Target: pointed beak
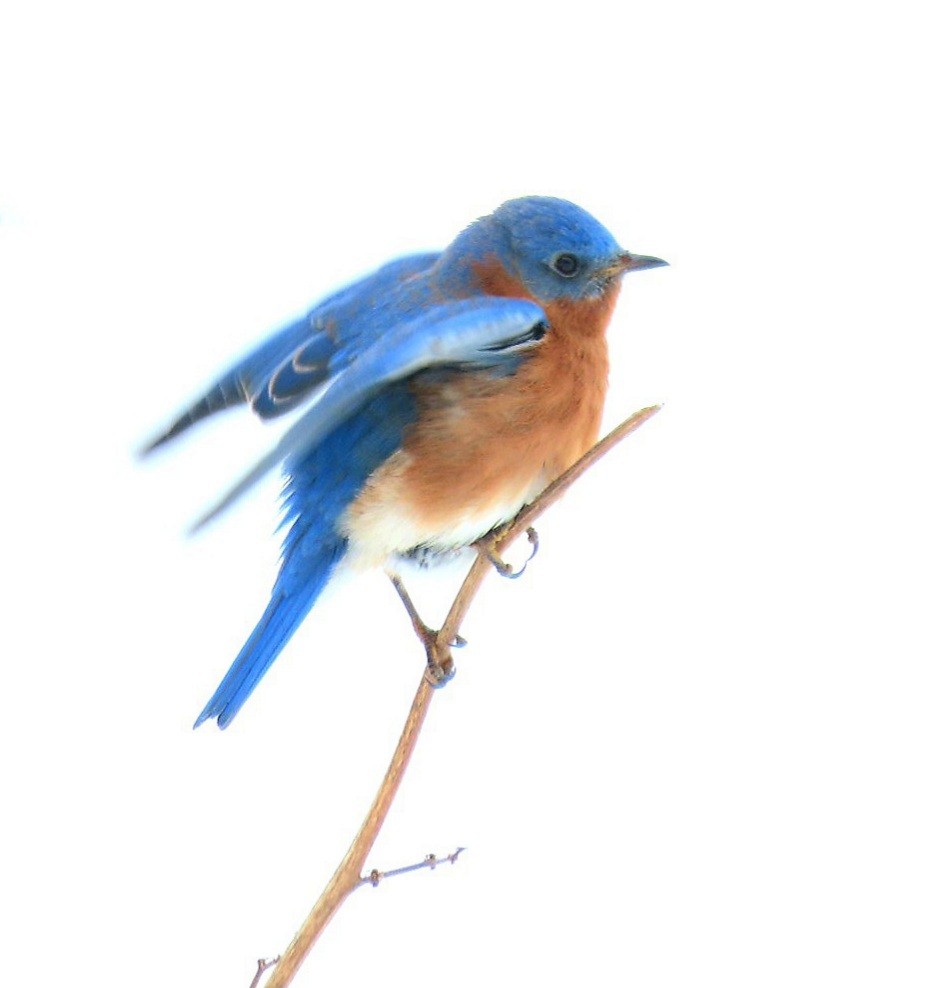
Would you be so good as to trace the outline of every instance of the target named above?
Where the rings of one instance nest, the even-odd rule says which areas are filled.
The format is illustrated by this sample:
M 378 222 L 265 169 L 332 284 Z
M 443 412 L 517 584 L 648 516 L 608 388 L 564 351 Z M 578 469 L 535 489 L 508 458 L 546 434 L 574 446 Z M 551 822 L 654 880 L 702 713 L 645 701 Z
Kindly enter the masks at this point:
M 668 266 L 668 262 L 662 259 L 652 256 L 632 254 L 625 251 L 618 258 L 615 264 L 612 268 L 612 274 L 620 274 L 628 272 L 663 266 Z

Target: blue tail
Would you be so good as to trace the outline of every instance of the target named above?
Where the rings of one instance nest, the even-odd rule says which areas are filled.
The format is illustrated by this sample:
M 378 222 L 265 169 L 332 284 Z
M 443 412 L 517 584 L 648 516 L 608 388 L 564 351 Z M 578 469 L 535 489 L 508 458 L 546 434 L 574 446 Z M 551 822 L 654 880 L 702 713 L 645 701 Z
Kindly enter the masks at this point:
M 286 560 L 276 582 L 267 608 L 220 684 L 195 722 L 194 728 L 215 716 L 220 728 L 225 728 L 235 716 L 310 610 L 346 550 L 346 541 L 335 537 L 319 543 L 313 552 L 294 555 L 294 559 Z
M 194 726 L 216 717 L 220 728 L 227 727 L 313 605 L 347 550 L 347 540 L 338 530 L 339 520 L 373 471 L 401 446 L 404 430 L 415 417 L 415 401 L 407 380 L 386 388 L 308 452 L 287 462 L 284 496 L 286 532 L 281 566 L 268 607 Z

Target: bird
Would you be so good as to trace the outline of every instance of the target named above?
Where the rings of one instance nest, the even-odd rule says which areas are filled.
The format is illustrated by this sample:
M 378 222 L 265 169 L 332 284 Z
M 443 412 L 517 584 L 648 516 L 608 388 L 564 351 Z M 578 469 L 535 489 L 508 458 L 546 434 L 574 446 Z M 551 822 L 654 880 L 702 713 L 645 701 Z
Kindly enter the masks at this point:
M 276 466 L 284 469 L 282 557 L 268 605 L 193 727 L 215 718 L 219 729 L 228 726 L 309 612 L 326 585 L 340 569 L 392 565 L 398 560 L 433 560 L 469 546 L 511 518 L 596 443 L 609 379 L 606 333 L 625 273 L 667 265 L 661 258 L 627 252 L 591 214 L 568 200 L 546 196 L 511 199 L 466 227 L 444 251 L 413 254 L 396 259 L 329 296 L 249 352 L 142 448 L 149 455 L 214 413 L 245 404 L 264 421 L 297 410 L 299 415 L 276 444 L 193 528 L 202 529 Z

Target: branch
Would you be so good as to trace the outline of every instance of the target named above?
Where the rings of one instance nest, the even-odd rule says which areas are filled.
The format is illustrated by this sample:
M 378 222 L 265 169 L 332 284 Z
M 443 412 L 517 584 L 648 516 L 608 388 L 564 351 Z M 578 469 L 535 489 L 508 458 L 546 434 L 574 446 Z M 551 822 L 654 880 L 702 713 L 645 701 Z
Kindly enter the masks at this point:
M 316 940 L 350 893 L 362 885 L 373 882 L 371 876 L 361 877 L 365 860 L 375 843 L 413 752 L 435 689 L 426 671 L 419 684 L 403 730 L 389 767 L 365 820 L 341 863 L 291 943 L 278 961 L 266 988 L 287 988 Z M 425 648 L 429 663 L 446 673 L 453 667 L 450 650 L 455 641 L 461 641 L 458 631 L 486 575 L 494 567 L 491 559 L 498 548 L 516 538 L 564 494 L 581 475 L 618 443 L 658 412 L 661 406 L 651 406 L 638 411 L 601 440 L 570 468 L 545 489 L 533 502 L 523 508 L 513 520 L 478 543 L 478 555 L 464 580 L 441 629 L 435 634 L 421 622 L 401 583 L 394 581 L 411 618 L 417 636 Z M 428 859 L 420 865 L 408 867 L 431 867 L 438 862 Z M 263 969 L 259 961 L 259 971 L 251 986 L 256 986 Z
M 383 880 L 419 870 L 424 869 L 434 870 L 436 866 L 444 862 L 454 863 L 466 848 L 458 847 L 456 850 L 442 859 L 433 854 L 429 854 L 420 862 L 384 872 L 374 869 L 367 875 L 360 877 L 359 886 L 367 884 L 377 887 Z
M 365 861 L 380 831 L 414 749 L 434 691 L 423 676 L 418 687 L 401 736 L 384 779 L 363 824 L 341 863 L 308 916 L 277 964 L 265 988 L 284 988 L 289 984 L 311 948 L 323 930 L 350 893 L 359 887 Z
M 258 959 L 257 964 L 257 969 L 249 988 L 258 988 L 264 973 L 270 968 L 279 962 L 280 957 L 276 957 L 272 959 Z
M 444 623 L 437 636 L 437 648 L 446 661 L 450 658 L 446 643 L 453 642 L 474 598 L 491 567 L 490 553 L 511 542 L 526 530 L 576 482 L 580 476 L 619 443 L 657 413 L 662 406 L 656 405 L 639 410 L 601 439 L 572 466 L 542 491 L 534 501 L 523 507 L 512 521 L 480 542 L 482 552 L 474 562 L 455 599 Z

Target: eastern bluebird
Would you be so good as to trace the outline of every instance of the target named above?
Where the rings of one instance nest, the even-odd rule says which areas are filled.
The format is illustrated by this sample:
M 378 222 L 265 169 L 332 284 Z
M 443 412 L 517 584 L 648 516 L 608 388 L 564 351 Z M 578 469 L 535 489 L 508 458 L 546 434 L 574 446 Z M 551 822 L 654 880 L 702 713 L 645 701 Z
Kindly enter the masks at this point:
M 405 557 L 428 559 L 466 547 L 506 521 L 580 457 L 597 440 L 607 384 L 608 362 L 605 335 L 624 273 L 666 264 L 658 258 L 627 253 L 593 217 L 572 203 L 546 196 L 511 200 L 469 226 L 443 252 L 401 257 L 331 296 L 244 357 L 144 449 L 149 453 L 212 413 L 244 402 L 265 420 L 312 402 L 277 445 L 196 527 L 212 518 L 271 468 L 283 462 L 287 478 L 284 493 L 286 532 L 281 566 L 267 608 L 194 726 L 214 717 L 226 728 L 302 621 L 339 565 L 372 566 Z

